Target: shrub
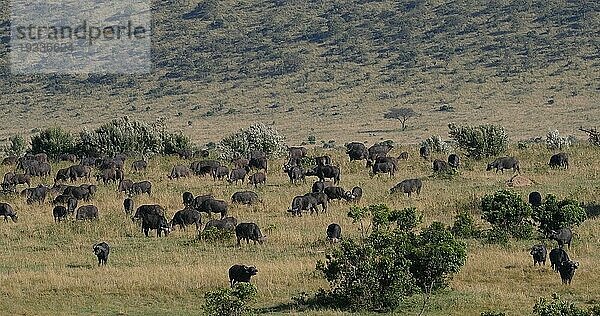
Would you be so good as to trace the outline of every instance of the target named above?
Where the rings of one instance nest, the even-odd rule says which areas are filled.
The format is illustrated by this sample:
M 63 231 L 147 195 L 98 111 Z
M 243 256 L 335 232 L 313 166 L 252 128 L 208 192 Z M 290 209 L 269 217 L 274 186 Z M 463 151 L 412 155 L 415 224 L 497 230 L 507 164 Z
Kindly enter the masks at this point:
M 284 142 L 284 137 L 281 135 L 274 129 L 263 124 L 254 124 L 246 129 L 242 129 L 236 133 L 225 138 L 218 144 L 217 148 L 220 152 L 222 158 L 229 159 L 240 155 L 246 157 L 251 151 L 258 150 L 265 152 L 270 157 L 280 157 L 285 155 L 287 151 L 287 148 Z
M 564 148 L 568 148 L 571 144 L 572 139 L 569 137 L 561 137 L 558 130 L 552 130 L 547 133 L 546 138 L 546 147 L 551 150 L 559 150 Z
M 26 150 L 27 144 L 25 140 L 22 136 L 18 135 L 14 135 L 9 138 L 9 144 L 5 146 L 4 146 L 3 150 L 7 156 L 15 156 L 19 157 L 24 154 L 25 150 Z
M 211 228 L 204 230 L 199 233 L 199 239 L 210 242 L 224 241 L 228 241 L 232 239 L 235 234 L 235 232 L 231 230 L 222 229 L 218 229 L 215 227 L 211 227 Z
M 489 124 L 476 126 L 458 126 L 453 123 L 448 124 L 450 137 L 458 144 L 458 146 L 465 151 L 467 155 L 476 159 L 480 159 L 491 156 L 496 156 L 505 151 L 508 146 L 508 137 L 503 127 Z
M 426 228 L 419 234 L 412 232 L 421 219 L 421 215 L 413 207 L 400 210 L 392 210 L 383 204 L 360 208 L 354 206 L 348 214 L 357 222 L 362 222 L 367 216 L 371 216 L 371 234 L 361 242 L 357 242 L 351 239 L 346 240 L 330 254 L 326 256 L 326 262 L 317 262 L 317 270 L 322 271 L 332 288 L 328 291 L 321 291 L 318 300 L 319 304 L 329 304 L 333 307 L 354 310 L 366 310 L 383 312 L 397 308 L 404 298 L 420 291 L 426 300 L 433 291 L 446 287 L 448 279 L 463 266 L 466 258 L 466 249 L 464 244 L 454 239 L 450 231 L 442 224 L 437 222 Z M 322 298 L 327 295 L 328 299 Z
M 509 233 L 505 230 L 498 228 L 494 228 L 485 232 L 485 242 L 486 242 L 490 244 L 498 244 L 505 245 L 508 243 L 509 239 Z
M 191 142 L 187 137 L 180 133 L 170 133 L 166 131 L 164 120 L 160 119 L 151 125 L 140 121 L 131 120 L 126 116 L 121 119 L 117 119 L 103 125 L 92 131 L 85 129 L 79 133 L 80 139 L 79 150 L 82 154 L 90 156 L 97 156 L 103 154 L 111 156 L 123 153 L 150 154 L 171 154 L 184 149 L 191 149 Z
M 73 137 L 69 132 L 65 131 L 58 127 L 49 128 L 42 131 L 37 135 L 31 136 L 31 151 L 33 154 L 46 153 L 49 158 L 56 159 L 60 154 L 69 153 L 73 153 L 75 150 L 75 142 Z
M 593 316 L 598 315 L 596 307 L 590 311 L 585 310 L 578 307 L 573 303 L 563 300 L 555 293 L 553 293 L 551 301 L 545 298 L 541 298 L 537 301 L 533 307 L 533 314 L 539 316 L 554 316 L 558 315 L 563 316 Z
M 556 196 L 549 194 L 542 205 L 533 209 L 532 218 L 539 223 L 539 228 L 542 233 L 546 234 L 552 230 L 557 230 L 561 228 L 571 228 L 584 222 L 587 218 L 585 209 L 579 206 L 578 202 L 570 199 L 566 199 L 559 201 Z
M 489 222 L 493 227 L 510 233 L 513 237 L 520 238 L 528 238 L 531 234 L 532 226 L 529 220 L 532 210 L 528 203 L 524 202 L 519 195 L 508 190 L 500 190 L 492 195 L 487 195 L 482 198 L 481 209 L 482 207 L 482 218 Z
M 253 285 L 249 283 L 238 283 L 232 288 L 223 288 L 205 293 L 205 298 L 206 302 L 203 306 L 204 314 L 211 316 L 236 316 L 253 315 L 253 310 L 247 306 L 255 299 L 257 291 Z
M 479 236 L 479 230 L 476 226 L 473 218 L 468 211 L 461 211 L 455 216 L 455 220 L 453 225 L 451 231 L 455 236 L 465 238 L 473 238 Z
M 451 149 L 448 143 L 442 140 L 441 136 L 438 135 L 434 135 L 421 142 L 421 146 L 425 146 L 429 148 L 432 152 L 446 153 Z
M 481 312 L 480 316 L 505 316 L 506 314 L 504 312 L 492 311 Z

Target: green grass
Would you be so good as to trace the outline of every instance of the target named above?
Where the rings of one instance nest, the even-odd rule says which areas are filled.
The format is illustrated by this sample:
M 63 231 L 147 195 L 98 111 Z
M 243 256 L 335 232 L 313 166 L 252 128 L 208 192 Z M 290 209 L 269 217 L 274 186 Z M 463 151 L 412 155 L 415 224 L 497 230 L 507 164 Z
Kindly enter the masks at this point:
M 3 196 L 1 200 L 11 203 L 19 214 L 19 223 L 0 223 L 0 293 L 6 298 L 0 301 L 0 309 L 7 314 L 198 314 L 203 301 L 203 292 L 228 285 L 227 269 L 237 263 L 257 265 L 259 272 L 253 280 L 258 289 L 257 307 L 272 314 L 345 315 L 345 312 L 301 310 L 291 304 L 291 297 L 302 292 L 312 292 L 328 284 L 315 270 L 315 264 L 333 247 L 324 241 L 325 227 L 332 222 L 340 223 L 345 238 L 359 237 L 358 227 L 346 215 L 349 205 L 344 202 L 333 202 L 327 214 L 292 218 L 286 211 L 293 196 L 309 191 L 312 179 L 301 185 L 291 185 L 281 170 L 282 160 L 271 162 L 267 185 L 256 190 L 266 203 L 256 206 L 231 206 L 230 213 L 241 221 L 255 221 L 269 238 L 264 245 L 244 245 L 237 249 L 234 240 L 223 243 L 208 243 L 197 240 L 192 228 L 174 232 L 166 238 L 144 237 L 140 229 L 122 211 L 122 195 L 116 192 L 116 186 L 101 186 L 93 203 L 101 210 L 98 222 L 53 222 L 50 204 L 26 205 L 21 197 Z M 432 297 L 427 315 L 477 315 L 484 310 L 503 310 L 509 315 L 528 314 L 538 297 L 547 296 L 554 292 L 583 306 L 597 302 L 595 295 L 600 289 L 594 281 L 599 272 L 598 219 L 592 218 L 576 229 L 577 234 L 569 255 L 581 264 L 571 286 L 563 286 L 558 275 L 546 267 L 533 267 L 528 250 L 536 241 L 511 241 L 507 246 L 485 245 L 476 240 L 468 240 L 468 258 L 466 264 L 450 283 L 450 288 Z M 431 178 L 430 164 L 417 157 L 417 147 L 408 147 L 411 159 L 400 162 L 400 168 L 394 179 L 381 175 L 371 179 L 360 162 L 349 163 L 341 150 L 311 150 L 311 154 L 330 154 L 342 170 L 342 187 L 360 185 L 366 190 L 361 204 L 385 203 L 395 208 L 414 206 L 424 214 L 424 226 L 435 220 L 450 224 L 459 209 L 468 209 L 484 228 L 477 205 L 482 196 L 504 187 L 511 173 L 499 174 L 484 171 L 486 161 L 477 162 L 464 159 L 465 167 L 452 179 Z M 550 170 L 546 165 L 550 152 L 538 146 L 522 151 L 510 150 L 520 159 L 523 174 L 536 182 L 533 186 L 513 189 L 524 197 L 532 190 L 573 198 L 587 203 L 596 201 L 600 189 L 597 148 L 581 145 L 569 149 L 572 167 L 568 170 Z M 151 159 L 146 175 L 130 175 L 134 180 L 149 179 L 154 183 L 154 195 L 135 197 L 136 204 L 155 203 L 165 206 L 169 217 L 181 207 L 181 193 L 188 190 L 196 194 L 212 193 L 218 198 L 228 200 L 233 192 L 252 188 L 248 185 L 233 185 L 197 177 L 175 181 L 165 179 L 171 165 L 188 162 L 173 158 Z M 409 176 L 424 178 L 424 188 L 421 195 L 410 198 L 400 195 L 388 195 L 388 189 Z M 91 246 L 100 240 L 111 244 L 111 255 L 107 267 L 97 267 Z M 420 307 L 420 296 L 407 299 L 398 314 L 417 314 Z M 407 147 L 391 152 L 395 156 Z M 3 173 L 10 167 L 2 167 Z

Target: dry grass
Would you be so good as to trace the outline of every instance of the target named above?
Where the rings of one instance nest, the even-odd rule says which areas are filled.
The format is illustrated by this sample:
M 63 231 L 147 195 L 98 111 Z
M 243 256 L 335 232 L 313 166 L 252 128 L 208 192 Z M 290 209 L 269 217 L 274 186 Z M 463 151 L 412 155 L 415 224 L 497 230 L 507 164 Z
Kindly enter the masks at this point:
M 19 223 L 0 223 L 0 292 L 5 298 L 0 303 L 0 309 L 7 314 L 198 314 L 203 300 L 203 292 L 227 285 L 227 269 L 234 263 L 255 264 L 260 272 L 253 280 L 259 290 L 258 307 L 276 307 L 290 302 L 292 296 L 304 291 L 309 292 L 328 285 L 315 271 L 315 264 L 332 247 L 324 241 L 325 227 L 332 222 L 339 222 L 346 237 L 358 236 L 357 228 L 346 215 L 348 204 L 334 201 L 328 214 L 292 218 L 285 212 L 293 196 L 307 192 L 312 182 L 297 186 L 291 185 L 280 169 L 283 161 L 272 161 L 267 185 L 256 190 L 266 203 L 254 207 L 232 206 L 230 213 L 241 221 L 255 221 L 269 237 L 263 246 L 245 245 L 236 249 L 234 241 L 214 244 L 198 241 L 192 229 L 177 231 L 165 238 L 145 238 L 139 228 L 122 211 L 122 195 L 115 192 L 115 186 L 101 187 L 93 203 L 100 208 L 100 221 L 91 223 L 69 222 L 54 224 L 50 204 L 27 206 L 20 197 L 1 197 L 2 201 L 10 202 L 19 213 Z M 581 263 L 571 286 L 561 285 L 559 276 L 547 267 L 533 268 L 528 249 L 535 241 L 510 242 L 509 246 L 483 245 L 477 240 L 469 240 L 467 264 L 451 283 L 451 289 L 433 297 L 429 315 L 477 315 L 484 310 L 501 310 L 510 315 L 528 314 L 537 298 L 555 292 L 582 305 L 598 302 L 594 294 L 600 292 L 596 279 L 600 272 L 600 230 L 597 219 L 590 219 L 575 231 L 578 235 L 570 252 L 571 257 Z M 385 203 L 395 208 L 415 206 L 425 215 L 425 225 L 436 219 L 450 225 L 457 210 L 469 208 L 478 219 L 477 204 L 481 196 L 503 187 L 510 174 L 484 173 L 484 162 L 465 161 L 463 170 L 452 180 L 432 178 L 429 164 L 417 158 L 416 148 L 410 147 L 411 158 L 403 163 L 394 179 L 382 175 L 371 179 L 362 164 L 348 162 L 341 151 L 328 151 L 343 170 L 341 185 L 347 189 L 359 184 L 366 191 L 362 204 Z M 526 196 L 532 189 L 589 202 L 594 201 L 600 189 L 597 148 L 580 146 L 569 150 L 572 162 L 569 170 L 549 170 L 546 165 L 550 153 L 541 148 L 510 152 L 521 160 L 524 174 L 536 182 L 532 187 L 512 189 Z M 234 191 L 251 188 L 246 184 L 237 186 L 198 177 L 168 182 L 166 175 L 172 165 L 182 162 L 174 158 L 153 159 L 146 174 L 130 175 L 134 180 L 149 179 L 155 186 L 153 195 L 136 197 L 136 204 L 155 203 L 165 206 L 170 216 L 181 207 L 180 194 L 188 189 L 195 194 L 212 193 L 218 198 L 228 200 Z M 422 195 L 412 198 L 388 195 L 388 189 L 401 180 L 410 177 L 425 177 Z M 90 245 L 104 240 L 112 246 L 111 255 L 107 267 L 97 267 Z M 408 299 L 400 314 L 414 314 L 418 309 L 418 297 Z M 332 311 L 293 311 L 289 314 L 342 315 L 347 313 Z

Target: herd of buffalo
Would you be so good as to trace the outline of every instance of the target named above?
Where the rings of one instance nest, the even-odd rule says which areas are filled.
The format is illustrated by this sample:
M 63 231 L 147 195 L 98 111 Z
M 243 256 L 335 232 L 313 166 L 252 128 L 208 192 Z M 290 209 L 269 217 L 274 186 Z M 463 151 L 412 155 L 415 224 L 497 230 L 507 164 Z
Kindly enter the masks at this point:
M 76 220 L 93 220 L 99 217 L 99 209 L 91 203 L 99 185 L 116 184 L 118 192 L 124 192 L 127 196 L 123 201 L 124 212 L 135 222 L 139 222 L 145 236 L 149 236 L 149 230 L 156 230 L 157 236 L 166 235 L 177 226 L 182 229 L 193 224 L 198 232 L 202 227 L 202 213 L 206 213 L 210 219 L 204 226 L 203 231 L 211 229 L 235 232 L 238 247 L 242 241 L 262 244 L 266 239 L 257 224 L 252 222 L 238 223 L 237 219 L 228 215 L 229 203 L 251 205 L 264 202 L 257 193 L 247 190 L 233 193 L 230 202 L 217 199 L 209 194 L 196 196 L 190 192 L 184 192 L 182 196 L 183 209 L 177 211 L 169 221 L 161 205 L 141 205 L 135 208 L 134 197 L 141 194 L 152 195 L 152 183 L 148 181 L 133 182 L 125 177 L 126 155 L 118 155 L 114 157 L 86 157 L 79 159 L 73 154 L 60 155 L 59 160 L 72 162 L 71 166 L 56 171 L 53 186 L 31 186 L 33 177 L 47 178 L 52 172 L 52 167 L 46 154 L 28 154 L 22 157 L 7 157 L 2 161 L 2 165 L 15 165 L 14 170 L 5 174 L 2 183 L 2 193 L 16 193 L 18 185 L 27 185 L 20 193 L 28 204 L 42 204 L 51 199 L 54 221 L 59 222 L 73 215 Z M 290 147 L 287 161 L 282 168 L 292 184 L 305 183 L 308 176 L 316 177 L 310 192 L 292 198 L 288 212 L 293 216 L 302 216 L 303 212 L 318 213 L 327 211 L 328 203 L 333 200 L 343 200 L 353 203 L 359 202 L 364 191 L 359 185 L 345 191 L 339 184 L 342 174 L 340 167 L 333 164 L 330 156 L 307 158 L 307 150 L 303 147 Z M 194 176 L 210 176 L 215 180 L 225 180 L 230 183 L 247 182 L 255 187 L 266 184 L 269 165 L 267 155 L 260 151 L 251 151 L 247 157 L 237 157 L 228 162 L 206 159 L 195 161 L 188 165 L 174 165 L 167 178 L 176 179 Z M 409 153 L 404 151 L 396 157 L 389 156 L 392 145 L 384 143 L 374 145 L 368 148 L 361 142 L 346 143 L 346 153 L 351 161 L 366 161 L 366 167 L 371 169 L 371 175 L 386 174 L 393 178 L 399 161 L 408 159 Z M 560 272 L 563 283 L 570 283 L 578 263 L 571 261 L 563 248 L 564 244 L 570 245 L 572 234 L 567 228 L 552 233 L 551 237 L 559 242 L 559 247 L 550 251 L 549 255 L 553 270 Z M 258 271 L 254 266 L 234 265 L 228 270 L 232 287 L 236 282 L 248 282 Z M 390 189 L 390 193 L 420 194 L 423 184 L 422 179 L 415 178 L 403 180 Z M 487 170 L 520 172 L 518 159 L 511 157 L 499 157 L 487 165 Z M 434 159 L 432 165 L 433 172 L 447 172 L 460 168 L 460 157 L 456 154 L 450 154 L 447 161 Z M 111 247 L 104 242 L 93 245 L 93 251 L 98 259 L 98 265 L 106 264 Z M 543 245 L 536 245 L 530 250 L 535 264 L 545 264 L 547 251 Z M 549 165 L 554 168 L 568 168 L 568 156 L 564 152 L 551 156 Z M 327 240 L 335 243 L 341 239 L 341 226 L 333 222 L 326 229 Z M 0 215 L 17 223 L 17 213 L 9 203 L 0 203 Z M 132 173 L 142 172 L 149 166 L 146 160 L 131 161 Z M 423 145 L 418 154 L 426 160 L 430 160 L 431 150 Z M 529 196 L 530 204 L 541 203 L 541 196 L 536 191 Z M 182 158 L 193 158 L 192 152 L 179 153 Z M 87 184 L 71 185 L 77 180 L 86 180 Z M 220 214 L 218 219 L 212 219 L 212 213 Z M 96 184 L 91 184 L 92 175 L 95 175 Z M 313 166 L 307 167 L 307 160 Z

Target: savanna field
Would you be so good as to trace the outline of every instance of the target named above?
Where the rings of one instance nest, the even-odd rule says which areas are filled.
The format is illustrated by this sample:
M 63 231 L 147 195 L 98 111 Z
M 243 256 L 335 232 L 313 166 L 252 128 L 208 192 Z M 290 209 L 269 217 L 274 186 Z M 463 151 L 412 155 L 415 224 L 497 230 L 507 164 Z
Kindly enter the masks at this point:
M 281 168 L 285 160 L 270 160 L 267 185 L 256 190 L 265 204 L 253 206 L 230 206 L 229 214 L 242 222 L 256 222 L 268 238 L 263 245 L 244 244 L 238 249 L 234 239 L 221 243 L 200 241 L 191 225 L 186 231 L 176 230 L 166 237 L 157 238 L 154 230 L 148 239 L 122 210 L 124 194 L 116 192 L 116 185 L 101 186 L 91 203 L 99 207 L 99 221 L 53 223 L 51 202 L 40 205 L 27 205 L 22 197 L 4 195 L 0 200 L 10 203 L 19 214 L 19 221 L 1 224 L 0 289 L 4 298 L 0 304 L 3 315 L 98 314 L 154 315 L 161 314 L 200 314 L 204 292 L 228 285 L 227 269 L 237 263 L 256 265 L 260 272 L 251 280 L 259 290 L 255 306 L 262 314 L 343 315 L 348 313 L 334 310 L 301 310 L 294 307 L 290 298 L 302 292 L 312 293 L 329 285 L 315 269 L 316 261 L 323 260 L 332 247 L 325 239 L 325 229 L 330 222 L 341 224 L 343 238 L 359 238 L 359 227 L 346 216 L 350 204 L 333 201 L 327 214 L 292 217 L 286 212 L 293 197 L 309 191 L 314 177 L 309 177 L 306 184 L 292 185 Z M 580 263 L 571 286 L 562 285 L 559 275 L 546 266 L 534 267 L 529 251 L 536 240 L 510 241 L 507 246 L 485 244 L 478 240 L 466 240 L 468 257 L 465 265 L 452 280 L 449 288 L 433 295 L 426 315 L 477 315 L 487 310 L 504 311 L 508 315 L 527 315 L 539 297 L 549 297 L 553 292 L 583 307 L 598 303 L 599 246 L 600 230 L 597 218 L 589 218 L 573 231 L 577 234 L 568 255 Z M 365 191 L 360 205 L 383 203 L 398 209 L 413 206 L 425 215 L 421 227 L 438 220 L 450 226 L 458 210 L 468 210 L 482 227 L 487 227 L 480 218 L 480 198 L 506 186 L 513 172 L 497 173 L 485 171 L 487 161 L 464 160 L 458 174 L 450 179 L 432 177 L 431 163 L 418 157 L 417 146 L 398 146 L 390 153 L 394 156 L 405 150 L 410 153 L 410 159 L 401 162 L 394 179 L 385 174 L 371 178 L 363 162 L 350 162 L 342 149 L 310 149 L 309 156 L 329 154 L 342 171 L 341 186 L 347 189 L 359 184 Z M 510 148 L 509 153 L 521 160 L 521 173 L 535 182 L 532 186 L 512 189 L 526 199 L 529 192 L 536 190 L 544 194 L 553 193 L 560 198 L 571 197 L 585 203 L 595 203 L 600 190 L 598 149 L 582 143 L 568 149 L 571 167 L 567 170 L 551 170 L 547 165 L 551 152 L 541 145 L 533 145 L 526 149 Z M 218 199 L 229 201 L 233 192 L 252 188 L 248 183 L 236 185 L 195 176 L 186 179 L 167 180 L 172 165 L 190 163 L 177 157 L 152 158 L 145 173 L 133 174 L 126 162 L 126 177 L 138 181 L 147 179 L 153 183 L 153 194 L 134 197 L 135 204 L 160 204 L 166 208 L 168 218 L 182 208 L 181 194 L 187 190 L 197 195 L 211 193 Z M 389 189 L 404 178 L 423 178 L 423 190 L 419 196 L 389 195 Z M 108 265 L 99 268 L 90 246 L 99 241 L 107 241 L 112 247 Z M 396 314 L 419 314 L 421 297 L 417 295 L 406 300 Z M 51 183 L 53 178 L 36 179 L 34 183 Z M 53 165 L 53 171 L 69 165 L 65 162 Z M 555 241 L 541 240 L 551 249 Z M 2 166 L 2 172 L 10 171 L 12 167 Z

